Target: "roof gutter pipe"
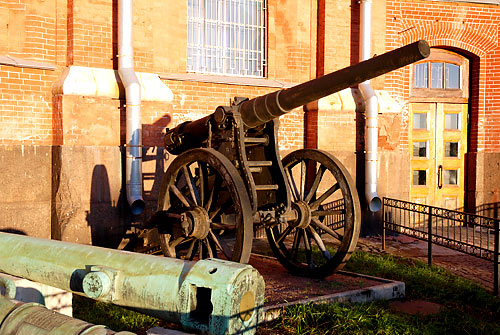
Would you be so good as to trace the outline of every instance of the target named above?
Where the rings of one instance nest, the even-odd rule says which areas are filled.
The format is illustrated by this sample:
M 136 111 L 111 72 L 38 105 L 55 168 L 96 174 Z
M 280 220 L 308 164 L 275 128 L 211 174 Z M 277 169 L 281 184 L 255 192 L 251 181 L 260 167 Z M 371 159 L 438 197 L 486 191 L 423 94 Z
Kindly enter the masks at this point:
M 359 88 L 364 100 L 365 105 L 366 123 L 365 131 L 366 135 L 365 174 L 365 196 L 370 211 L 375 212 L 380 211 L 382 203 L 377 191 L 377 158 L 378 136 L 378 100 L 372 87 L 369 79 L 359 85 Z M 371 58 L 371 39 L 372 17 L 372 0 L 360 0 L 360 62 Z
M 137 215 L 143 212 L 145 205 L 142 195 L 142 134 L 141 111 L 141 87 L 138 79 L 134 71 L 134 65 L 132 39 L 132 29 L 133 23 L 132 16 L 132 0 L 119 0 L 118 11 L 119 20 L 118 25 L 118 72 L 125 90 L 126 100 L 126 183 L 127 199 L 133 214 Z

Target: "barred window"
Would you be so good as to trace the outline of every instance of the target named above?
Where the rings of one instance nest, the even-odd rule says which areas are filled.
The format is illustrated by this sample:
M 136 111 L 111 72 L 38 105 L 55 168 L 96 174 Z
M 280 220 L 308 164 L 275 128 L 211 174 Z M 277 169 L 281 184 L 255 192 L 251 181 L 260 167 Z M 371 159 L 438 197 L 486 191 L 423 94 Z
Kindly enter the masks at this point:
M 266 60 L 265 56 L 266 18 L 266 0 L 188 0 L 188 21 L 187 72 L 255 77 L 263 77 Z

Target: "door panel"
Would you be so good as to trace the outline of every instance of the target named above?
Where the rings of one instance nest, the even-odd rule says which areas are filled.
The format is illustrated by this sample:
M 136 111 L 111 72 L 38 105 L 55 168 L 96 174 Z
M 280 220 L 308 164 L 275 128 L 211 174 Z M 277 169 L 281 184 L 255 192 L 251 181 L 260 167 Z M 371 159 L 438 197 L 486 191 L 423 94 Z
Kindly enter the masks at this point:
M 467 148 L 466 138 L 467 130 L 467 104 L 437 103 L 411 103 L 410 108 L 410 135 L 409 142 L 411 162 L 410 195 L 410 201 L 453 209 L 463 207 L 464 195 L 464 159 Z

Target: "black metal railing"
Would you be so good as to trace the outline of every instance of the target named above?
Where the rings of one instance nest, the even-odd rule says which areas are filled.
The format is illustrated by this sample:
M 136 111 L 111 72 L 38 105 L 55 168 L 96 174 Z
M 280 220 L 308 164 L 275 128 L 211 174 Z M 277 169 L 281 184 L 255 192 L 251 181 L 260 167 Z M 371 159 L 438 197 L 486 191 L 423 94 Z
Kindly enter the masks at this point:
M 499 290 L 499 219 L 426 205 L 388 198 L 383 198 L 383 227 L 382 246 L 385 250 L 385 243 L 386 229 L 419 239 L 428 241 L 428 263 L 432 266 L 432 245 L 435 244 L 494 262 L 494 294 L 498 296 Z

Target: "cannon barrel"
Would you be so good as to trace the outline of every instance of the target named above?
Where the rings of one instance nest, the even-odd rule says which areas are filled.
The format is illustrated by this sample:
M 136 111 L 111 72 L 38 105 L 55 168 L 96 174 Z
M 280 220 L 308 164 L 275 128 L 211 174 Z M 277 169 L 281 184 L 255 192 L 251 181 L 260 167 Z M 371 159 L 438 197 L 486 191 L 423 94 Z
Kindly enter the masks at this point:
M 296 108 L 334 93 L 359 84 L 363 82 L 428 57 L 430 53 L 430 47 L 424 39 L 418 41 L 351 66 L 287 89 L 282 89 L 241 103 L 238 107 L 245 128 L 253 128 L 266 123 Z M 208 136 L 208 122 L 217 112 L 195 121 L 188 121 L 168 131 L 165 136 L 165 143 L 167 150 L 174 154 L 178 154 L 189 149 L 199 147 Z
M 180 324 L 186 328 L 212 334 L 254 334 L 257 326 L 262 320 L 262 308 L 264 301 L 264 280 L 252 266 L 216 259 L 204 259 L 197 262 L 122 251 L 91 246 L 4 233 L 0 233 L 0 272 L 6 273 L 55 287 L 94 299 L 138 310 L 146 314 Z
M 296 86 L 267 94 L 242 103 L 239 109 L 242 119 L 246 127 L 252 128 L 276 118 L 296 108 L 334 93 L 361 83 L 370 79 L 389 72 L 417 61 L 429 56 L 430 50 L 428 43 L 423 39 L 413 43 L 383 54 L 349 67 L 339 70 Z

